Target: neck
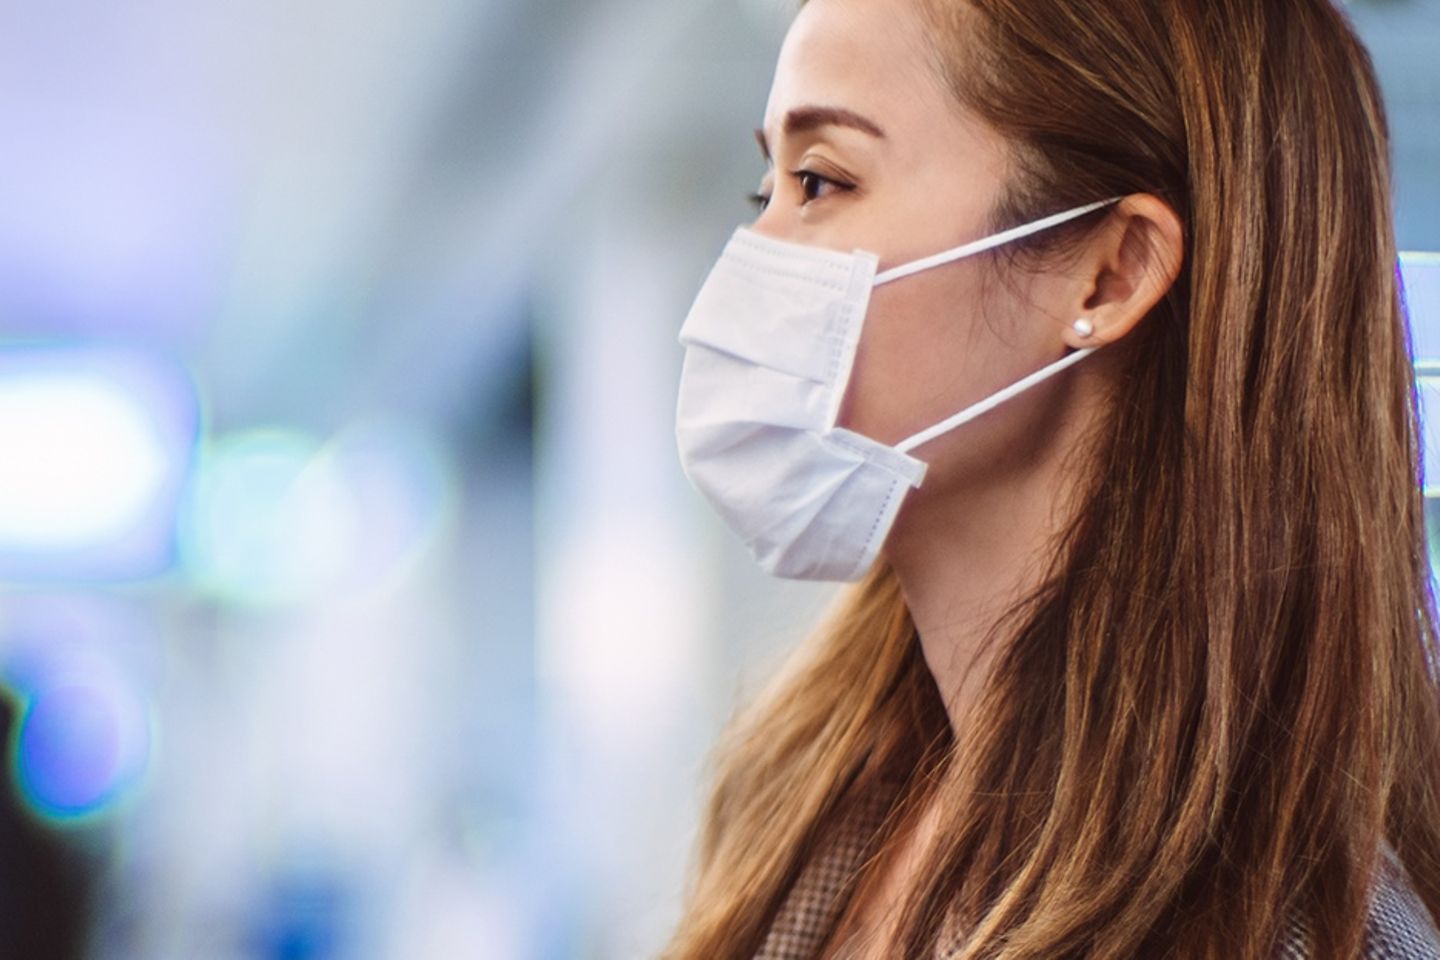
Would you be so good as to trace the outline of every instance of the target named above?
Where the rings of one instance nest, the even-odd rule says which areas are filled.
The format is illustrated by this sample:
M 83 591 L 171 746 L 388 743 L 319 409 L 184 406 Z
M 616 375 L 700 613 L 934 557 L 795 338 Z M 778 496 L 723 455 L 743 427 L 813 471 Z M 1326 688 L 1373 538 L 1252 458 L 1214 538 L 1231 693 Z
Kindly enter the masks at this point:
M 1031 461 L 963 488 L 947 489 L 943 495 L 907 502 L 886 545 L 886 557 L 897 577 L 920 638 L 924 656 L 945 703 L 953 731 L 959 736 L 965 724 L 964 718 L 985 687 L 995 657 L 1011 639 L 1003 630 L 990 637 L 1006 610 L 1040 586 L 1053 561 L 1057 537 L 1072 518 L 1070 504 L 1077 477 L 1076 464 L 1068 455 L 1078 437 L 1078 428 L 1092 413 L 1072 394 L 1074 417 L 1058 420 L 1042 447 L 1046 452 Z

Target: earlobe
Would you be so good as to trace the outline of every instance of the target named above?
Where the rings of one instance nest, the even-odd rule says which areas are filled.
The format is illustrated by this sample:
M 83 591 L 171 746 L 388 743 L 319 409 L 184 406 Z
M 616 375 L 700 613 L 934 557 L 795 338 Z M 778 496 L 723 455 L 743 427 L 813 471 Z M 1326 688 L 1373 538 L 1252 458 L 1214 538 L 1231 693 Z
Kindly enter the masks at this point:
M 1064 332 L 1064 339 L 1067 346 L 1077 349 L 1102 346 L 1105 341 L 1097 332 L 1095 321 L 1087 315 L 1076 318 Z

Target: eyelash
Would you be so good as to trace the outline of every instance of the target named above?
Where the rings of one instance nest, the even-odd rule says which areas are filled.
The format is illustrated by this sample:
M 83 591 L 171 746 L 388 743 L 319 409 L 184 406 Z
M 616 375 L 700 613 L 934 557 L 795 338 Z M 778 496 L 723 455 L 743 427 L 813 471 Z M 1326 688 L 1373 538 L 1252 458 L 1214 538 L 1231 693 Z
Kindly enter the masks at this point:
M 796 179 L 800 183 L 802 194 L 809 193 L 805 189 L 805 178 L 813 178 L 823 184 L 828 184 L 843 192 L 847 192 L 855 189 L 855 185 L 826 176 L 815 171 L 802 169 L 788 172 L 790 176 Z M 757 212 L 763 211 L 770 201 L 770 196 L 756 192 L 748 195 L 748 199 Z M 813 198 L 806 197 L 805 204 L 821 198 L 817 196 Z

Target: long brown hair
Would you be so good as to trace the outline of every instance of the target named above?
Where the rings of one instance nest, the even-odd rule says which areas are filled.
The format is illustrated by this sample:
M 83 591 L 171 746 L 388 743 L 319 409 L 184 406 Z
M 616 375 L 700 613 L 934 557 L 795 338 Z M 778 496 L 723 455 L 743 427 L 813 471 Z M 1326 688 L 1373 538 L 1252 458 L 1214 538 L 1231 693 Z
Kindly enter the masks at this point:
M 919 0 L 956 99 L 1010 139 L 1015 172 L 991 219 L 995 230 L 1099 198 L 1146 191 L 1167 201 L 1184 223 L 1185 262 L 1173 289 L 1123 343 L 1129 358 L 1106 419 L 1095 427 L 1086 493 L 1042 587 L 1006 619 L 1011 628 L 961 740 L 953 736 L 893 574 L 880 563 L 722 737 L 683 918 L 664 955 L 673 960 L 748 958 L 844 793 L 882 767 L 908 778 L 901 804 L 924 794 L 940 806 L 940 829 L 905 891 L 893 956 L 928 957 L 949 916 L 969 932 L 961 957 L 1269 957 L 1290 915 L 1308 918 L 1318 957 L 1351 957 L 1359 953 L 1380 842 L 1392 843 L 1428 908 L 1440 915 L 1440 685 L 1421 492 L 1419 430 L 1409 333 L 1397 286 L 1387 125 L 1371 60 L 1331 0 Z M 1010 262 L 1043 263 L 1104 219 L 1104 212 L 1029 239 Z

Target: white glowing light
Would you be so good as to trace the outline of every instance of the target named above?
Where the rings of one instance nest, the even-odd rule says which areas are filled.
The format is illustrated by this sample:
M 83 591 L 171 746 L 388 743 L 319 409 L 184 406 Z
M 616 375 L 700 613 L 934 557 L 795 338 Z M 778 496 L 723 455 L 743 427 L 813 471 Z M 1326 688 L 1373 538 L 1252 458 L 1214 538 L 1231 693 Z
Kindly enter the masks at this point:
M 147 411 L 132 397 L 113 384 L 84 374 L 28 374 L 0 381 L 0 450 L 5 451 L 0 476 L 0 547 L 11 550 L 76 550 L 117 539 L 144 521 L 162 492 L 168 473 L 167 449 L 152 427 Z

